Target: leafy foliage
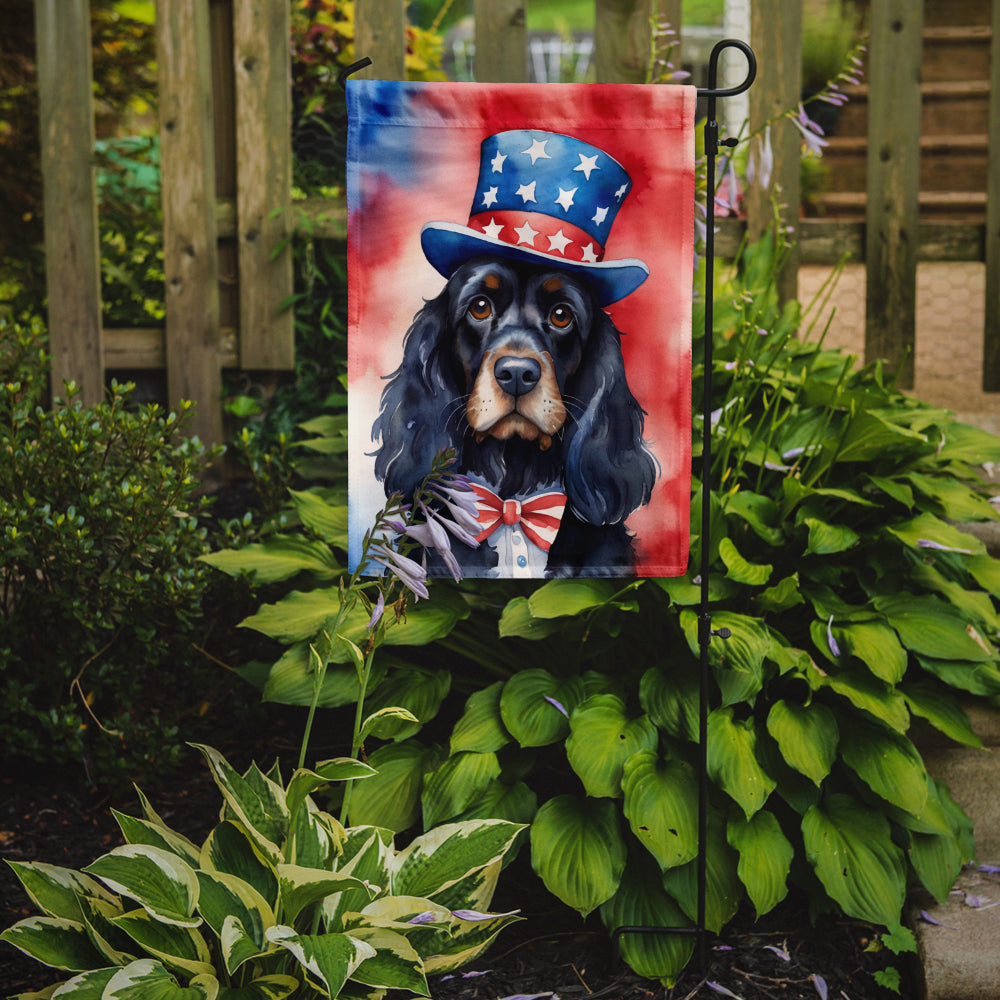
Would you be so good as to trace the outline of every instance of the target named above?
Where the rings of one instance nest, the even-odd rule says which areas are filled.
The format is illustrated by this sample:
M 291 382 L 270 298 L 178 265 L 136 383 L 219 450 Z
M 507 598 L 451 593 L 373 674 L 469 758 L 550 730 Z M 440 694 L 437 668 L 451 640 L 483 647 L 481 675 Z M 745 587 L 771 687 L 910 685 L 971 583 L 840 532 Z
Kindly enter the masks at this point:
M 115 813 L 126 841 L 79 872 L 43 863 L 15 862 L 10 865 L 41 914 L 5 929 L 0 938 L 47 965 L 74 975 L 59 986 L 59 996 L 113 1000 L 129 997 L 197 997 L 242 1000 L 291 997 L 381 997 L 391 988 L 429 997 L 426 975 L 453 970 L 478 956 L 517 914 L 487 912 L 502 863 L 521 827 L 499 820 L 446 824 L 397 850 L 390 831 L 371 826 L 345 827 L 315 804 L 311 795 L 329 783 L 370 778 L 372 768 L 351 758 L 338 758 L 296 770 L 286 785 L 275 767 L 266 773 L 254 765 L 241 775 L 216 750 L 200 746 L 224 801 L 220 821 L 200 846 L 167 826 L 140 792 L 143 818 Z
M 772 282 L 781 251 L 767 240 L 746 249 L 739 264 L 716 288 L 711 536 L 700 538 L 701 486 L 693 485 L 692 568 L 709 545 L 711 624 L 732 633 L 709 644 L 707 925 L 720 929 L 745 900 L 763 915 L 796 886 L 807 891 L 816 911 L 835 909 L 906 934 L 899 924 L 903 895 L 910 880 L 943 897 L 973 850 L 969 822 L 944 786 L 929 777 L 908 733 L 916 715 L 964 745 L 979 745 L 958 697 L 1000 695 L 1000 660 L 996 648 L 1000 563 L 955 522 L 995 518 L 975 466 L 1000 459 L 1000 440 L 896 391 L 878 363 L 856 369 L 851 359 L 812 340 L 798 303 L 779 307 Z M 699 681 L 699 584 L 693 568 L 687 578 L 642 581 L 554 580 L 529 591 L 496 583 L 439 584 L 432 602 L 417 605 L 399 628 L 400 655 L 368 689 L 374 698 L 385 684 L 387 703 L 410 707 L 423 725 L 433 718 L 448 686 L 430 663 L 448 664 L 451 686 L 472 691 L 448 741 L 448 753 L 421 741 L 417 724 L 376 735 L 389 741 L 370 754 L 380 773 L 360 787 L 351 805 L 369 822 L 403 830 L 422 814 L 424 827 L 477 815 L 531 822 L 532 863 L 550 890 L 582 914 L 598 909 L 609 929 L 634 923 L 691 924 L 697 911 L 695 818 Z M 322 611 L 325 572 L 302 555 L 280 572 L 297 589 L 246 622 L 290 644 L 280 662 L 262 671 L 265 697 L 296 703 L 305 699 L 309 676 L 305 648 Z M 670 936 L 624 942 L 624 954 L 637 972 L 671 982 L 690 956 L 690 945 Z M 260 572 L 296 538 L 289 534 L 231 558 Z M 350 704 L 354 673 L 347 662 L 327 674 L 325 704 Z M 407 662 L 405 644 L 436 642 L 420 667 Z M 704 371 L 696 351 L 694 397 L 699 398 Z M 700 463 L 701 427 L 695 418 L 695 459 Z M 343 541 L 329 534 L 335 555 Z
M 4 677 L 0 729 L 5 758 L 62 764 L 83 758 L 107 775 L 151 755 L 176 753 L 176 730 L 152 713 L 142 719 L 130 717 L 134 700 L 155 673 L 162 681 L 191 665 L 187 639 L 194 632 L 208 575 L 196 558 L 207 549 L 206 533 L 197 520 L 205 502 L 196 500 L 197 476 L 210 457 L 203 445 L 185 434 L 187 406 L 170 415 L 153 406 L 130 409 L 130 386 L 113 385 L 106 402 L 85 408 L 72 384 L 51 410 L 38 405 L 46 389 L 46 364 L 41 326 L 0 323 L 0 445 L 5 457 L 0 466 L 0 666 Z

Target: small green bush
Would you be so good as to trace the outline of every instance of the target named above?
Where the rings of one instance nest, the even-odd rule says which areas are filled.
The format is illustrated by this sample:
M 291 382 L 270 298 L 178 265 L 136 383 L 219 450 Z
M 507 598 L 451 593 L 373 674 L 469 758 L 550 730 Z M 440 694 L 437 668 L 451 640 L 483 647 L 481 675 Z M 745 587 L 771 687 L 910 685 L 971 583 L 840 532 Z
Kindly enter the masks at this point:
M 140 757 L 153 766 L 177 749 L 168 713 L 158 713 L 156 679 L 165 685 L 190 662 L 188 637 L 197 623 L 207 574 L 196 558 L 207 550 L 206 531 L 197 521 L 204 503 L 194 499 L 199 473 L 209 456 L 202 444 L 184 433 L 188 405 L 169 415 L 156 406 L 129 408 L 131 386 L 113 384 L 105 402 L 84 407 L 73 384 L 51 409 L 43 408 L 47 360 L 41 348 L 41 323 L 0 323 L 0 615 L 0 743 L 6 760 L 26 759 L 58 765 L 82 758 L 94 776 L 125 768 Z

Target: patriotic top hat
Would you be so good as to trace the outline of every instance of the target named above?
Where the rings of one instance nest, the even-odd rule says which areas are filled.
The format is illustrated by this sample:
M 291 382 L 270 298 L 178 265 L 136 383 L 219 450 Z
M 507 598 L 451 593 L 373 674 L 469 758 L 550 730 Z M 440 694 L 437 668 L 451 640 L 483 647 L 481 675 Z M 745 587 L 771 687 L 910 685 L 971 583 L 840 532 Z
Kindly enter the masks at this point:
M 638 259 L 604 260 L 605 247 L 614 219 L 630 189 L 632 180 L 622 166 L 604 151 L 583 141 L 557 133 L 532 130 L 512 130 L 493 135 L 482 141 L 479 177 L 468 226 L 444 222 L 428 222 L 421 231 L 421 244 L 428 261 L 446 278 L 463 262 L 474 256 L 485 254 L 559 266 L 590 280 L 604 306 L 631 294 L 648 276 L 648 267 Z

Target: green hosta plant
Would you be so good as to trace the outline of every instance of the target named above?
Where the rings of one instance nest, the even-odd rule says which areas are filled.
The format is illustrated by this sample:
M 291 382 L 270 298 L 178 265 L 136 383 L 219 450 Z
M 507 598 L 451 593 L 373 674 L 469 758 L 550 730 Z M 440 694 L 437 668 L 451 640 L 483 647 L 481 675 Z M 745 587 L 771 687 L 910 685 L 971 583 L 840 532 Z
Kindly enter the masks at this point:
M 12 862 L 11 866 L 41 913 L 4 930 L 1 938 L 47 965 L 70 974 L 54 994 L 68 1000 L 278 1000 L 285 997 L 380 998 L 391 988 L 428 996 L 427 975 L 453 969 L 476 957 L 516 915 L 487 913 L 502 862 L 522 827 L 500 820 L 446 824 L 397 850 L 390 831 L 370 825 L 347 828 L 316 806 L 311 794 L 330 782 L 369 779 L 374 769 L 350 757 L 297 769 L 286 785 L 275 768 L 265 774 L 255 765 L 241 775 L 215 750 L 201 746 L 224 802 L 220 820 L 200 846 L 168 827 L 141 794 L 142 819 L 115 813 L 126 841 L 79 872 L 42 863 Z
M 858 370 L 849 358 L 795 335 L 804 329 L 798 304 L 779 307 L 772 285 L 777 253 L 767 241 L 746 250 L 740 267 L 716 290 L 711 535 L 700 538 L 701 484 L 694 480 L 692 569 L 687 578 L 639 581 L 555 580 L 506 601 L 492 660 L 516 667 L 472 694 L 451 732 L 446 758 L 412 737 L 378 747 L 368 757 L 380 773 L 357 788 L 352 807 L 365 822 L 398 826 L 423 815 L 425 825 L 485 815 L 530 823 L 531 862 L 551 892 L 582 914 L 598 911 L 609 929 L 632 925 L 690 926 L 697 917 L 700 547 L 709 545 L 711 626 L 731 632 L 709 646 L 707 927 L 718 932 L 744 903 L 763 915 L 795 888 L 807 893 L 815 913 L 832 910 L 885 927 L 905 941 L 901 911 L 908 884 L 921 884 L 941 900 L 974 850 L 970 822 L 942 784 L 928 776 L 909 727 L 918 716 L 964 746 L 979 746 L 958 697 L 1000 695 L 1000 564 L 959 522 L 995 518 L 976 465 L 1000 459 L 1000 440 L 898 392 L 876 363 Z M 691 954 L 691 937 L 624 935 L 621 950 L 636 972 L 673 981 Z M 448 637 L 456 647 L 487 622 L 481 611 Z M 695 399 L 704 372 L 695 358 Z M 697 457 L 702 426 L 695 420 Z

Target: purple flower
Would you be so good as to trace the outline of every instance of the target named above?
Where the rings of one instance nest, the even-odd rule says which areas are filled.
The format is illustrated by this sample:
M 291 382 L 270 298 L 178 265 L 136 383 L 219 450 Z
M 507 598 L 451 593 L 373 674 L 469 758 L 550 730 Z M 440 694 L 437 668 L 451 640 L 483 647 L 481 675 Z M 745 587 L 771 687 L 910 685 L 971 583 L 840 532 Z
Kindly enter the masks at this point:
M 372 545 L 370 552 L 373 559 L 387 569 L 418 597 L 428 598 L 429 594 L 426 585 L 426 569 L 408 557 L 404 556 L 385 544 Z
M 742 998 L 727 988 L 716 982 L 708 981 L 705 984 L 707 987 L 715 992 L 728 997 L 735 998 L 735 1000 L 742 1000 Z
M 747 177 L 748 183 L 753 184 L 756 179 L 761 188 L 766 190 L 770 185 L 774 164 L 774 156 L 771 141 L 771 127 L 767 124 L 762 137 L 758 137 L 758 142 L 751 146 L 747 170 Z
M 436 914 L 432 911 L 424 911 L 407 921 L 408 924 L 418 925 L 433 922 L 437 919 Z
M 827 1000 L 828 994 L 828 988 L 824 978 L 817 974 L 813 974 L 810 978 L 812 979 L 815 989 L 821 1000 Z
M 917 540 L 917 546 L 921 548 L 926 548 L 963 554 L 972 554 L 972 550 L 948 546 L 929 539 L 921 538 Z
M 384 596 L 380 589 L 378 594 L 378 598 L 369 621 L 367 628 L 369 632 L 373 631 L 381 619 L 384 612 Z
M 784 961 L 789 963 L 790 959 L 790 953 L 784 948 L 772 945 L 765 945 L 763 950 L 768 950 L 772 952 Z
M 552 705 L 562 714 L 568 718 L 569 714 L 566 709 L 558 700 L 551 696 L 545 695 L 543 699 Z
M 833 656 L 839 658 L 841 655 L 841 651 L 839 646 L 834 637 L 832 630 L 833 615 L 831 614 L 828 621 L 827 632 L 828 645 Z
M 809 117 L 801 103 L 800 102 L 797 114 L 791 116 L 791 120 L 801 134 L 808 152 L 818 156 L 822 156 L 822 149 L 829 143 L 822 137 L 824 134 L 822 128 Z
M 488 913 L 465 909 L 451 910 L 452 915 L 462 920 L 473 922 L 485 921 L 500 917 L 513 916 L 518 914 L 521 910 L 516 910 L 505 913 Z

